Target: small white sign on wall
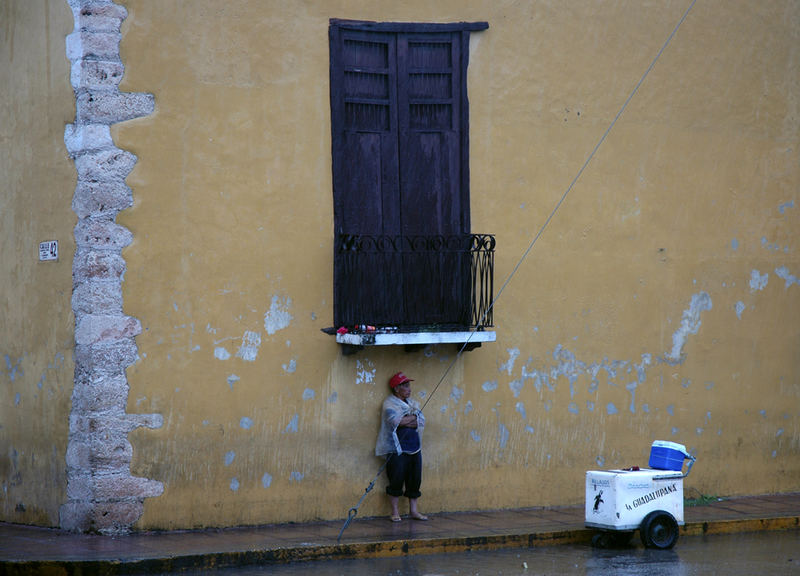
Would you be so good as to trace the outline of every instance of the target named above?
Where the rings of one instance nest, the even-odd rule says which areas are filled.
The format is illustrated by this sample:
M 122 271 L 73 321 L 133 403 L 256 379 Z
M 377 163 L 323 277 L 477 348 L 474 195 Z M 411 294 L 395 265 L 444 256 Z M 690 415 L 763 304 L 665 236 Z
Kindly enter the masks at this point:
M 54 241 L 47 241 L 39 243 L 39 261 L 53 261 L 58 260 L 58 241 L 52 240 Z

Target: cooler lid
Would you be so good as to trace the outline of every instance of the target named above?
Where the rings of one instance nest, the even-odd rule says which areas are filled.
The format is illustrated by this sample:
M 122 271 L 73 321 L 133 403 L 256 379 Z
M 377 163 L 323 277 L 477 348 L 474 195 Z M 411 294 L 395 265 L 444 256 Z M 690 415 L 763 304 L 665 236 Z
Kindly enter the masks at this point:
M 669 441 L 656 440 L 652 443 L 652 447 L 666 448 L 678 451 L 687 456 L 689 455 L 684 445 Z

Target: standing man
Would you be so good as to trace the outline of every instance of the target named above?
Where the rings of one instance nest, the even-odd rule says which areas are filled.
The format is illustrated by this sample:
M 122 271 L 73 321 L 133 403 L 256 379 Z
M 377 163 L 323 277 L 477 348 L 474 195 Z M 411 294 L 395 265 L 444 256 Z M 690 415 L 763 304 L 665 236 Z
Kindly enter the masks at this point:
M 391 522 L 401 522 L 398 506 L 400 496 L 404 494 L 409 500 L 410 517 L 417 520 L 428 520 L 427 516 L 420 513 L 417 507 L 417 500 L 420 496 L 422 466 L 421 439 L 425 423 L 425 419 L 417 402 L 411 398 L 411 379 L 400 371 L 392 376 L 389 382 L 391 393 L 383 402 L 381 426 L 376 445 L 376 455 L 389 458 L 386 466 L 389 483 L 386 489 L 391 505 Z

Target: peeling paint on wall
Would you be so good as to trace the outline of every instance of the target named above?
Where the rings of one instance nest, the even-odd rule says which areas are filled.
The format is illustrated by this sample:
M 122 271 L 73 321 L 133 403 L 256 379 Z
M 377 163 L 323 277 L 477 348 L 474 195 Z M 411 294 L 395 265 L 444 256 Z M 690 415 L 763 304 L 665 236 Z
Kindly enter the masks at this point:
M 626 389 L 630 392 L 631 396 L 631 402 L 630 400 L 629 410 L 632 414 L 636 414 L 635 398 L 635 394 L 638 383 L 636 382 L 631 382 L 626 385 Z
M 264 328 L 268 335 L 272 335 L 278 331 L 284 329 L 290 325 L 292 317 L 289 311 L 291 304 L 291 298 L 284 298 L 274 295 L 272 298 L 270 308 L 264 315 Z
M 783 266 L 775 270 L 776 275 L 781 278 L 785 281 L 785 288 L 788 289 L 791 285 L 796 284 L 800 284 L 798 277 L 790 273 L 787 267 Z
M 555 391 L 558 381 L 563 377 L 570 385 L 570 399 L 576 394 L 576 383 L 579 378 L 587 376 L 592 380 L 586 389 L 591 393 L 597 393 L 599 385 L 599 376 L 602 371 L 607 375 L 609 386 L 617 386 L 617 379 L 625 378 L 624 387 L 630 395 L 628 411 L 633 414 L 640 410 L 645 413 L 652 411 L 648 403 L 637 406 L 637 393 L 641 385 L 646 382 L 648 370 L 661 364 L 675 365 L 684 362 L 688 337 L 699 332 L 702 312 L 712 309 L 712 299 L 705 291 L 692 295 L 689 307 L 682 313 L 681 324 L 673 335 L 673 347 L 668 353 L 658 356 L 648 353 L 641 354 L 639 361 L 603 359 L 599 362 L 587 363 L 577 358 L 574 352 L 558 344 L 551 356 L 556 362 L 553 366 L 531 367 L 532 358 L 519 369 L 520 377 L 509 382 L 509 388 L 515 398 L 519 396 L 528 380 L 532 381 L 537 392 Z M 511 441 L 512 431 L 502 423 L 498 422 L 498 435 L 502 443 Z M 608 402 L 604 405 L 607 416 L 619 416 L 620 409 L 615 402 Z M 517 401 L 514 407 L 523 420 L 527 420 L 527 411 L 522 401 Z M 581 409 L 575 401 L 567 403 L 566 411 L 577 416 Z M 497 389 L 496 382 L 485 382 L 481 388 L 487 393 Z M 553 406 L 552 399 L 543 399 L 542 406 L 545 412 L 549 412 Z M 681 388 L 688 389 L 691 385 L 691 379 L 683 377 L 680 381 Z M 592 411 L 596 408 L 593 400 L 587 400 L 585 409 Z M 706 426 L 695 426 L 695 434 L 700 435 L 705 432 Z M 665 407 L 670 416 L 675 416 L 675 407 L 671 404 Z M 469 433 L 473 440 L 480 435 L 476 430 Z M 526 433 L 534 433 L 533 426 L 525 426 Z M 710 423 L 711 413 L 707 410 L 705 424 Z M 506 374 L 508 362 L 498 368 Z M 676 435 L 680 431 L 678 427 L 672 427 L 672 434 Z M 707 383 L 706 389 L 712 389 L 713 383 Z M 515 359 L 520 354 L 514 354 Z
M 365 358 L 362 363 L 361 359 L 356 361 L 356 384 L 373 384 L 377 370 L 372 362 Z
M 511 375 L 513 371 L 514 365 L 516 359 L 520 353 L 519 349 L 515 348 L 507 349 L 509 355 L 509 359 L 501 365 L 500 370 L 502 371 L 506 371 L 508 375 Z
M 506 448 L 510 435 L 508 428 L 502 423 L 498 423 L 498 445 L 501 450 Z
M 789 247 L 787 246 L 782 247 L 777 243 L 770 243 L 766 237 L 762 237 L 761 242 L 762 246 L 768 250 L 775 252 L 783 251 L 785 253 L 789 253 Z
M 299 428 L 299 414 L 294 414 L 289 423 L 285 428 L 284 433 L 297 433 Z
M 242 337 L 242 344 L 235 355 L 245 361 L 252 362 L 256 360 L 261 342 L 261 333 L 250 331 L 245 331 Z
M 673 364 L 680 363 L 682 359 L 682 351 L 688 335 L 697 333 L 701 324 L 700 317 L 701 312 L 712 309 L 712 301 L 710 296 L 705 292 L 701 292 L 692 296 L 689 309 L 684 311 L 680 327 L 673 335 L 673 346 L 671 351 L 665 355 L 665 359 L 668 363 Z
M 20 369 L 20 365 L 22 361 L 21 357 L 17 359 L 15 363 L 12 364 L 11 358 L 7 355 L 5 355 L 5 359 L 7 374 L 11 382 L 14 382 L 17 376 L 17 374 L 22 375 L 25 373 Z
M 761 274 L 757 269 L 752 270 L 749 284 L 751 293 L 762 290 L 767 286 L 768 280 L 768 273 Z

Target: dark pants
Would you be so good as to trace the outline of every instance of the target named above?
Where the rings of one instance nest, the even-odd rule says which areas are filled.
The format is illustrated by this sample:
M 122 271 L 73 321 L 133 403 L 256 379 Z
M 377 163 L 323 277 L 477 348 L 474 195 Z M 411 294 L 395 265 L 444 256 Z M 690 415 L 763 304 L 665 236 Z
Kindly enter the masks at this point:
M 421 495 L 420 489 L 422 472 L 422 458 L 421 451 L 414 454 L 392 454 L 389 459 L 386 467 L 389 484 L 386 488 L 387 495 L 398 497 L 403 495 L 409 498 L 419 498 Z M 402 489 L 405 484 L 405 491 Z

